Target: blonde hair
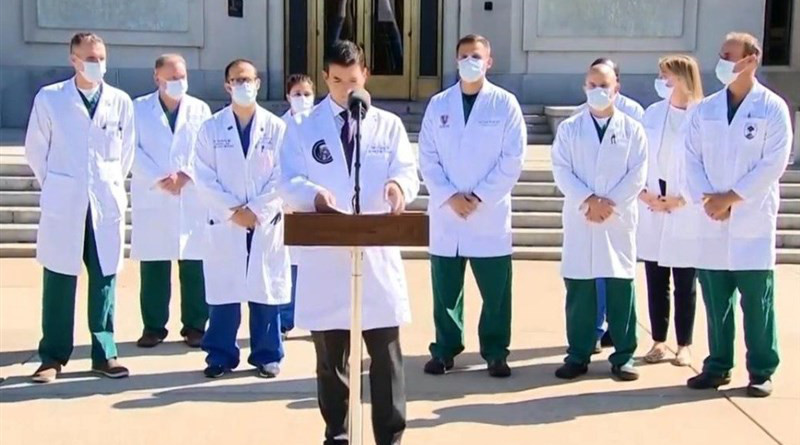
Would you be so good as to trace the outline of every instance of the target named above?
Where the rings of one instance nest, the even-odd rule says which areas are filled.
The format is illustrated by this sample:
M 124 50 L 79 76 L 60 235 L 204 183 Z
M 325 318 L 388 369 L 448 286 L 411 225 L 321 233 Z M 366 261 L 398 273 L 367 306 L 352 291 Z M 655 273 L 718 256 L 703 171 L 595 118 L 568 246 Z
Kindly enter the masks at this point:
M 761 62 L 762 52 L 761 46 L 759 40 L 751 34 L 743 32 L 731 32 L 726 35 L 725 42 L 732 41 L 740 43 L 744 46 L 744 56 L 756 55 L 759 63 Z
M 659 69 L 670 73 L 682 79 L 686 86 L 688 91 L 688 95 L 691 102 L 699 102 L 704 96 L 699 66 L 695 58 L 687 55 L 678 54 L 663 56 L 658 63 Z

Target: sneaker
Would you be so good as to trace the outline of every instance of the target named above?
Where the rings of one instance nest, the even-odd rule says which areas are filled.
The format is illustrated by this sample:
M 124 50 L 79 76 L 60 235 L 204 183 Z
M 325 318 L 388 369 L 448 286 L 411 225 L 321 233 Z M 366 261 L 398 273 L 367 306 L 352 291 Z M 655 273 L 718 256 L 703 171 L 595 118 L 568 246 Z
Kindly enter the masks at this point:
M 115 379 L 125 378 L 129 376 L 129 370 L 120 364 L 117 359 L 110 359 L 105 362 L 92 365 L 92 372 L 99 374 L 108 378 Z
M 511 369 L 504 358 L 501 360 L 496 360 L 488 362 L 488 367 L 487 365 L 488 372 L 491 377 L 501 378 L 505 378 L 511 376 Z
M 595 345 L 595 347 L 592 353 L 594 354 L 598 354 L 601 353 L 603 348 L 600 340 L 598 340 Z
M 425 364 L 424 369 L 424 373 L 432 375 L 443 375 L 454 367 L 454 362 L 453 358 L 444 360 L 439 358 L 433 357 Z
M 703 372 L 698 375 L 687 380 L 687 386 L 692 389 L 715 389 L 721 386 L 729 384 L 731 380 L 729 372 L 721 376 L 712 374 L 705 372 Z
M 770 377 L 751 377 L 750 382 L 747 388 L 747 395 L 751 397 L 760 398 L 767 397 L 771 395 L 773 390 L 773 386 Z
M 555 371 L 555 376 L 558 378 L 568 380 L 572 380 L 588 372 L 588 367 L 586 364 L 580 365 L 570 362 L 565 363 Z
M 675 366 L 682 367 L 688 367 L 691 363 L 691 354 L 690 350 L 688 346 L 679 346 L 676 356 L 671 363 Z
M 271 362 L 257 367 L 258 376 L 262 378 L 274 378 L 278 376 L 280 372 L 280 364 L 277 362 Z
M 202 340 L 205 332 L 196 329 L 190 328 L 186 328 L 183 334 L 184 343 L 191 348 L 200 348 L 202 344 Z
M 214 379 L 221 377 L 229 371 L 225 368 L 221 366 L 215 365 L 210 365 L 205 368 L 203 372 L 205 377 Z
M 639 379 L 639 371 L 631 364 L 626 364 L 619 366 L 612 366 L 611 373 L 621 381 L 634 381 Z
M 136 345 L 141 348 L 152 348 L 163 342 L 164 338 L 154 333 L 145 331 L 139 339 L 137 340 Z
M 50 383 L 56 380 L 59 375 L 60 375 L 62 366 L 57 363 L 53 364 L 42 364 L 37 370 L 34 374 L 31 379 L 35 383 Z

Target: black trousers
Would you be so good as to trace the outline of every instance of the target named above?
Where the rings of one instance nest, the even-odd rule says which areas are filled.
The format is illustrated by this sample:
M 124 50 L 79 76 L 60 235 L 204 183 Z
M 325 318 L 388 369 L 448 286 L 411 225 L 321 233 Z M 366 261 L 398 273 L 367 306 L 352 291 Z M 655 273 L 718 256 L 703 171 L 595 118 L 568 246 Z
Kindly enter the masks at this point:
M 670 276 L 672 275 L 675 286 L 675 325 L 677 341 L 679 346 L 688 346 L 692 344 L 693 328 L 696 309 L 696 291 L 697 273 L 694 268 L 675 268 L 663 267 L 652 261 L 645 261 L 645 267 L 648 293 L 649 311 L 653 342 L 666 342 L 670 315 Z
M 371 362 L 369 372 L 373 430 L 376 445 L 396 445 L 401 443 L 401 438 L 406 426 L 406 404 L 404 371 L 399 336 L 399 328 L 394 327 L 363 331 L 363 337 Z M 317 363 L 316 367 L 318 404 L 326 424 L 324 445 L 348 445 L 348 403 L 349 391 L 348 380 L 349 372 L 348 361 L 350 350 L 350 330 L 312 331 Z

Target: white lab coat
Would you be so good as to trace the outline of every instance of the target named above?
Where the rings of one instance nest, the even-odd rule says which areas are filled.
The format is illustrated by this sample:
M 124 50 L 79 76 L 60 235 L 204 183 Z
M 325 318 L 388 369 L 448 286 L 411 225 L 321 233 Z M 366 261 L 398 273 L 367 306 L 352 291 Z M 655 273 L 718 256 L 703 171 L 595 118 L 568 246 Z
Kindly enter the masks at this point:
M 663 179 L 667 184 L 667 196 L 681 196 L 687 204 L 669 213 L 651 211 L 645 203 L 639 200 L 639 222 L 637 228 L 637 254 L 640 259 L 657 262 L 660 266 L 686 268 L 695 266 L 698 254 L 697 243 L 685 228 L 695 223 L 702 210 L 702 206 L 692 202 L 686 189 L 685 166 L 685 137 L 691 117 L 692 109 L 686 111 L 684 123 L 679 132 L 681 136 L 675 141 L 667 171 L 661 171 L 658 160 L 669 108 L 669 101 L 663 100 L 650 106 L 645 112 L 644 125 L 648 143 L 648 170 L 646 188 L 652 194 L 661 195 L 659 179 Z
M 427 107 L 423 121 L 419 144 L 421 172 L 430 195 L 428 210 L 430 217 L 430 253 L 437 256 L 488 257 L 506 256 L 512 254 L 511 205 L 511 190 L 518 180 L 522 169 L 527 142 L 527 131 L 520 106 L 512 94 L 486 81 L 475 102 L 468 121 L 465 126 L 461 88 L 458 84 L 434 96 Z M 473 193 L 482 200 L 476 211 L 465 220 L 456 214 L 445 202 L 456 193 Z
M 198 260 L 203 258 L 204 249 L 207 208 L 201 199 L 193 182 L 187 183 L 177 197 L 158 187 L 158 181 L 173 173 L 181 171 L 191 177 L 195 143 L 201 124 L 211 116 L 208 104 L 187 94 L 181 100 L 173 133 L 156 92 L 135 99 L 134 108 L 136 117 L 137 141 L 131 188 L 132 218 L 131 258 L 145 261 L 168 260 Z
M 615 98 L 614 103 L 615 108 L 620 111 L 636 120 L 638 122 L 642 123 L 644 118 L 645 112 L 644 108 L 636 101 L 620 93 L 618 93 Z M 588 104 L 584 103 L 576 109 L 576 111 L 573 115 L 578 114 L 588 108 Z
M 727 122 L 727 94 L 725 89 L 709 96 L 698 105 L 692 118 L 686 143 L 687 184 L 690 197 L 694 202 L 701 203 L 705 193 L 722 193 L 732 190 L 745 200 L 733 205 L 729 220 L 721 222 L 715 221 L 703 213 L 697 223 L 687 228 L 697 240 L 700 251 L 698 267 L 703 269 L 722 270 L 767 270 L 773 268 L 776 260 L 776 228 L 779 203 L 779 180 L 786 168 L 791 149 L 792 133 L 788 108 L 783 99 L 757 82 L 742 102 L 731 123 Z
M 277 116 L 258 106 L 251 125 L 250 144 L 246 158 L 243 152 L 234 114 L 230 105 L 215 114 L 203 124 L 197 139 L 194 170 L 195 180 L 201 195 L 209 207 L 207 222 L 207 243 L 203 263 L 207 303 L 215 305 L 246 302 L 274 305 L 289 303 L 291 286 L 289 255 L 283 243 L 282 201 L 276 192 L 280 170 L 278 160 L 286 126 Z M 231 222 L 232 208 L 246 206 L 258 216 L 258 223 L 253 236 L 251 249 L 248 256 L 246 237 L 247 230 Z
M 107 84 L 102 84 L 102 91 L 94 116 L 91 120 L 73 78 L 41 88 L 35 97 L 24 144 L 26 157 L 42 189 L 40 200 L 41 214 L 37 236 L 37 260 L 46 268 L 54 272 L 76 276 L 80 273 L 83 253 L 87 205 L 90 210 L 101 269 L 104 276 L 114 275 L 122 269 L 124 230 L 124 215 L 128 204 L 124 183 L 133 163 L 135 147 L 134 113 L 132 101 L 126 93 Z
M 337 206 L 346 212 L 352 212 L 354 177 L 348 174 L 338 128 L 335 121 L 332 100 L 328 96 L 298 125 L 290 127 L 288 139 L 281 161 L 283 174 L 281 185 L 282 193 L 291 208 L 303 212 L 314 212 L 314 196 L 324 188 L 334 195 Z M 364 117 L 362 129 L 361 213 L 388 213 L 390 208 L 384 197 L 385 183 L 395 180 L 400 186 L 408 203 L 417 197 L 419 184 L 414 155 L 400 117 L 372 106 Z M 319 331 L 350 328 L 352 264 L 351 249 L 334 247 L 304 247 L 301 262 L 302 273 L 298 274 L 297 291 L 296 322 L 300 328 Z M 405 276 L 399 247 L 365 247 L 364 252 L 363 285 L 363 330 L 393 327 L 409 322 L 411 317 Z
M 287 133 L 288 135 L 288 130 L 291 125 L 295 125 L 300 122 L 309 114 L 310 110 L 294 115 L 291 114 L 291 109 L 285 112 L 281 117 L 287 127 Z M 299 259 L 302 254 L 303 248 L 294 246 L 287 246 L 292 265 L 295 266 L 299 265 Z M 286 205 L 284 210 L 288 212 L 293 210 Z M 283 147 L 288 146 L 285 143 Z
M 562 215 L 564 231 L 561 272 L 563 277 L 573 279 L 616 278 L 634 279 L 635 274 L 636 256 L 635 241 L 638 207 L 636 198 L 645 185 L 647 164 L 647 140 L 641 124 L 625 114 L 617 111 L 612 116 L 601 145 L 589 110 L 585 109 L 582 113 L 568 118 L 559 127 L 552 151 L 553 174 L 557 185 L 565 197 Z M 594 223 L 586 220 L 584 201 L 592 194 L 609 199 L 615 203 L 614 214 L 602 223 Z

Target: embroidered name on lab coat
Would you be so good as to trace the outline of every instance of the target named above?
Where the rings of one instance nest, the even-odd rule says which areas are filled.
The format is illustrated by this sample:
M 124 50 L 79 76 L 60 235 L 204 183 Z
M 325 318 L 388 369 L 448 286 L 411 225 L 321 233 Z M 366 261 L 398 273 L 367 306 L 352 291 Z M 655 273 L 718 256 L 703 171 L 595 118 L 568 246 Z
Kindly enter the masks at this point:
M 499 125 L 501 121 L 498 119 L 486 119 L 484 120 L 480 120 L 478 121 L 479 125 L 484 126 L 495 126 Z
M 327 164 L 332 163 L 333 159 L 330 151 L 326 145 L 324 140 L 319 140 L 313 145 L 312 150 L 312 156 L 318 163 L 323 164 Z
M 369 146 L 366 154 L 369 155 L 381 155 L 389 153 L 391 149 L 389 146 L 385 146 L 371 145 L 373 146 Z
M 213 142 L 213 148 L 218 149 L 233 148 L 233 143 L 231 139 L 215 139 Z
M 753 122 L 749 122 L 745 124 L 744 129 L 744 135 L 746 139 L 751 140 L 755 138 L 757 134 L 758 130 L 757 124 Z

